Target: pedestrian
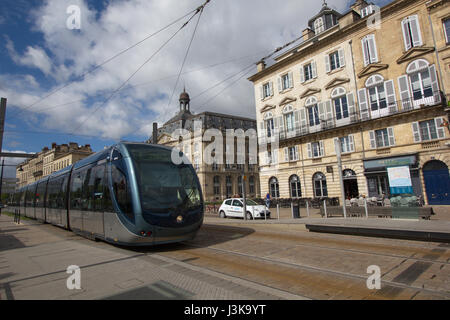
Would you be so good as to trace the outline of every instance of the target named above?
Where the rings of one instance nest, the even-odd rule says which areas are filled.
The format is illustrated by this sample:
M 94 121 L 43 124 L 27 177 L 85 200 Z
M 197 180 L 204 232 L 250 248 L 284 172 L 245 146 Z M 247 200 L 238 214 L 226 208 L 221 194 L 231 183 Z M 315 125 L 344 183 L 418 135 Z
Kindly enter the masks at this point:
M 271 208 L 270 207 L 270 204 L 271 200 L 270 193 L 267 193 L 265 200 L 267 209 Z

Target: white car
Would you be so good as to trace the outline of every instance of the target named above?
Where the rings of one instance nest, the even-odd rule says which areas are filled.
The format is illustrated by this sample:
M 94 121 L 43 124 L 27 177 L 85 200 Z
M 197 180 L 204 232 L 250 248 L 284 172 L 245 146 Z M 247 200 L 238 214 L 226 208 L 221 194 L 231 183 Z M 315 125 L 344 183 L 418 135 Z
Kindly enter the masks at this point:
M 220 207 L 219 210 L 219 215 L 221 218 L 232 217 L 237 217 L 244 218 L 243 209 L 244 209 L 243 200 L 242 198 L 232 198 L 230 199 L 226 199 Z M 255 218 L 266 218 L 264 217 L 270 218 L 270 211 L 263 205 L 258 204 L 252 200 L 246 200 L 247 218 L 249 220 Z

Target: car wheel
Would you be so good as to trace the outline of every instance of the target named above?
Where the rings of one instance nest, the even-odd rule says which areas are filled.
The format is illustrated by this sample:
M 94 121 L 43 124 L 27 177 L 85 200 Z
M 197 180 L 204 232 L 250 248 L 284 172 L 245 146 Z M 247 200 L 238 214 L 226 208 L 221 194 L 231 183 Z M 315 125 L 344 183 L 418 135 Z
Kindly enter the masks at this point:
M 221 211 L 220 212 L 219 214 L 220 218 L 226 218 L 226 215 L 224 211 L 223 210 Z
M 251 220 L 252 218 L 252 216 L 250 212 L 247 212 L 246 216 L 247 220 Z

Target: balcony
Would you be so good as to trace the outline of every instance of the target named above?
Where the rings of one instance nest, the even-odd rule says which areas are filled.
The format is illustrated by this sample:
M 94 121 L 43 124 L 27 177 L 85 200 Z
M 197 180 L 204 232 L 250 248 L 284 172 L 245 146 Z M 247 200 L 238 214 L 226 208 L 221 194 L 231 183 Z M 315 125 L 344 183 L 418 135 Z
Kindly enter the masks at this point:
M 353 113 L 349 113 L 347 117 L 342 117 L 338 120 L 336 117 L 330 118 L 320 118 L 320 124 L 312 126 L 309 125 L 309 119 L 303 120 L 304 125 L 298 124 L 294 126 L 291 130 L 285 130 L 272 132 L 270 137 L 267 137 L 266 132 L 262 134 L 258 131 L 258 138 L 259 144 L 271 143 L 278 135 L 280 141 L 296 138 L 311 134 L 332 130 L 338 128 L 396 115 L 407 113 L 426 108 L 436 106 L 441 104 L 444 105 L 441 92 L 433 92 L 433 96 L 411 98 L 398 101 L 387 104 L 384 108 L 372 111 L 369 105 L 367 109 L 363 109 L 358 112 Z

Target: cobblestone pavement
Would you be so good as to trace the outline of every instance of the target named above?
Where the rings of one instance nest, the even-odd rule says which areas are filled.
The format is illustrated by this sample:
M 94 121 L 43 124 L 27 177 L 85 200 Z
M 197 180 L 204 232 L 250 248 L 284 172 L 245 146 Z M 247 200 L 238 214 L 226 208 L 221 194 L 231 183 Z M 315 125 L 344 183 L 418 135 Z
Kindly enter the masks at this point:
M 217 224 L 215 218 L 206 218 L 204 225 L 195 239 L 185 243 L 148 248 L 133 249 L 116 247 L 102 242 L 93 242 L 60 228 L 31 221 L 24 221 L 21 225 L 13 224 L 13 218 L 2 215 L 0 219 L 0 299 L 159 299 L 222 300 L 375 299 L 450 299 L 450 245 L 438 243 L 309 233 L 302 224 L 261 224 L 243 223 L 230 219 L 224 224 Z M 69 275 L 65 271 L 70 264 L 81 267 L 81 290 L 68 290 L 66 284 Z M 371 290 L 367 288 L 368 273 L 367 267 L 377 265 L 381 272 L 381 290 Z

